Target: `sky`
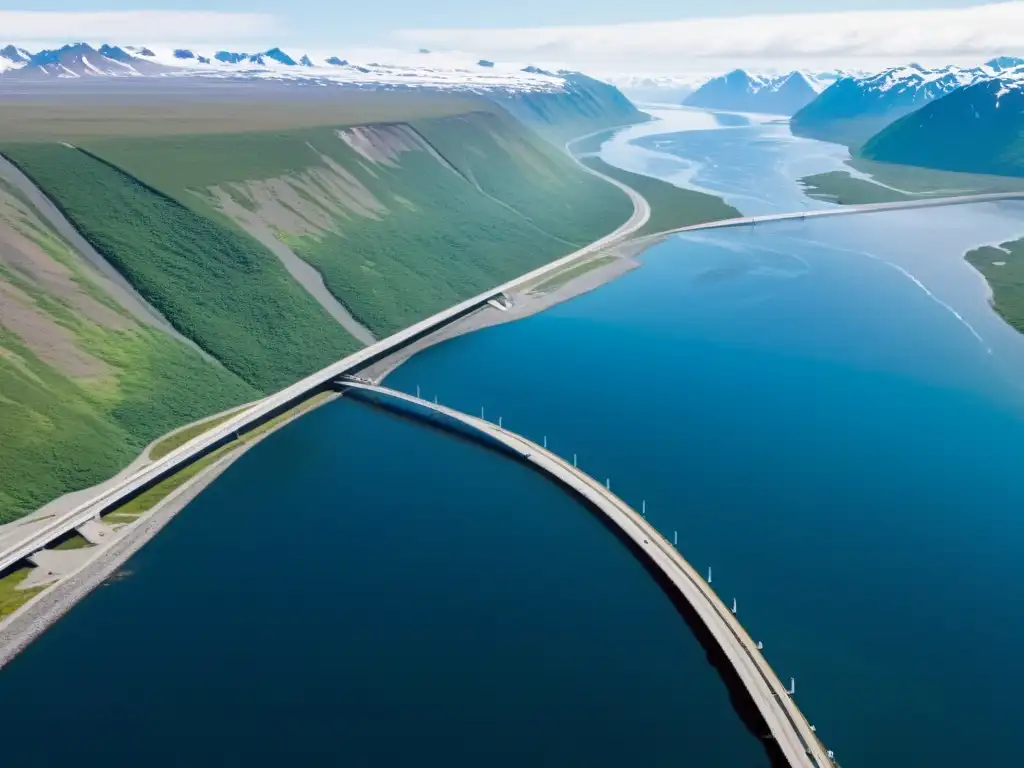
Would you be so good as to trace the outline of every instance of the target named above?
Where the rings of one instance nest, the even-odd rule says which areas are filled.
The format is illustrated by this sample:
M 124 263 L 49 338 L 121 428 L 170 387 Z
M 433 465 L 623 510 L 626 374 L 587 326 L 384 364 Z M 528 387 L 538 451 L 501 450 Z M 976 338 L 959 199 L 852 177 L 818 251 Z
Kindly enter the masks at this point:
M 79 40 L 124 44 L 213 45 L 249 51 L 278 45 L 294 52 L 327 52 L 344 56 L 353 46 L 464 51 L 492 59 L 574 67 L 597 74 L 714 72 L 738 66 L 766 69 L 877 68 L 899 63 L 976 63 L 997 54 L 1024 55 L 1024 0 L 990 3 L 973 0 L 770 0 L 627 0 L 516 0 L 496 3 L 483 0 L 387 0 L 383 2 L 340 0 L 7 0 L 0 0 L 0 41 L 40 46 Z

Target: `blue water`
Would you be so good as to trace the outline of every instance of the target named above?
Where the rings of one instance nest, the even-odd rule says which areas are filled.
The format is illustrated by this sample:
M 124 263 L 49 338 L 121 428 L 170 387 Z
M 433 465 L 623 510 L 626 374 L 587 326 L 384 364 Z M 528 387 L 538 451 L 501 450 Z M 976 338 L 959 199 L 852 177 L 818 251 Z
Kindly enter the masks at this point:
M 630 553 L 589 511 L 530 469 L 470 443 L 343 399 L 283 428 L 242 458 L 127 564 L 128 577 L 99 588 L 0 673 L 4 765 L 167 766 L 405 766 L 639 765 L 766 766 L 765 751 L 734 712 L 726 689 L 672 603 Z
M 962 286 L 970 271 L 946 258 L 955 248 L 941 229 L 927 237 L 928 214 L 915 211 L 677 238 L 645 254 L 642 268 L 609 285 L 530 319 L 447 342 L 420 355 L 394 374 L 390 384 L 430 395 L 473 413 L 483 406 L 507 426 L 550 442 L 637 505 L 646 499 L 649 516 L 666 534 L 679 530 L 680 549 L 699 569 L 714 566 L 714 583 L 724 598 L 737 597 L 741 617 L 781 676 L 797 678 L 797 700 L 844 766 L 922 765 L 953 768 L 1006 761 L 1024 749 L 1017 704 L 1024 673 L 1017 642 L 1024 630 L 1021 502 L 1024 496 L 1024 406 L 1020 338 L 987 310 L 976 283 L 946 298 L 991 316 L 971 329 L 957 312 L 898 269 L 911 240 L 932 249 L 934 284 L 943 263 L 951 286 Z M 1021 207 L 957 209 L 1006 232 L 1019 226 Z M 882 231 L 901 246 L 864 254 Z
M 1024 486 L 1024 341 L 988 308 L 984 281 L 961 260 L 967 248 L 1024 235 L 1024 206 L 1009 203 L 789 223 L 673 238 L 641 256 L 643 266 L 611 284 L 531 318 L 448 341 L 412 359 L 388 383 L 496 419 L 570 456 L 648 514 L 700 570 L 711 566 L 722 597 L 738 599 L 739 615 L 782 678 L 796 677 L 798 702 L 844 767 L 1014 765 L 1024 748 L 1016 712 L 1024 665 L 1015 650 L 1024 625 L 1024 528 L 1019 519 Z M 463 440 L 343 400 L 303 417 L 244 456 L 128 564 L 129 576 L 97 590 L 0 674 L 5 760 L 42 765 L 410 765 L 623 765 L 766 766 L 759 734 L 744 726 L 726 687 L 677 610 L 623 545 L 584 508 L 529 469 Z M 737 137 L 752 127 L 724 127 L 673 154 L 614 145 L 617 156 L 674 174 L 700 149 L 703 184 L 744 189 L 761 176 L 763 204 L 798 191 L 790 174 L 801 145 L 760 132 L 745 161 L 729 167 Z M 839 161 L 809 148 L 807 164 Z
M 625 169 L 658 177 L 684 187 L 720 196 L 747 216 L 835 207 L 831 204 L 805 196 L 798 180 L 806 175 L 839 170 L 863 176 L 845 164 L 849 157 L 848 149 L 839 145 L 793 136 L 787 123 L 761 116 L 747 116 L 682 108 L 650 110 L 655 120 L 623 130 L 602 147 L 601 155 L 607 162 Z

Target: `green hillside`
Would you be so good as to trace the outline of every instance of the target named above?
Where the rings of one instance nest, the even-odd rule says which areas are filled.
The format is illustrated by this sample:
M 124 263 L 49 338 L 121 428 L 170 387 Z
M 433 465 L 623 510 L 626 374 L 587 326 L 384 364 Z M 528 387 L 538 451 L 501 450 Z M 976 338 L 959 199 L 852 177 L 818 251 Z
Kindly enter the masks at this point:
M 454 303 L 558 257 L 609 232 L 628 218 L 632 206 L 623 193 L 586 173 L 510 119 L 485 111 L 466 115 L 387 125 L 301 129 L 286 132 L 88 141 L 84 148 L 208 219 L 228 224 L 237 231 L 267 231 L 320 271 L 329 290 L 361 322 L 379 336 L 389 334 Z
M 986 246 L 968 252 L 964 258 L 986 278 L 993 292 L 992 302 L 995 309 L 1011 326 L 1024 333 L 1024 238 L 1016 241 L 1007 242 L 998 247 Z
M 330 293 L 378 338 L 597 239 L 627 220 L 633 207 L 625 194 L 577 167 L 570 158 L 498 110 L 449 115 L 419 110 L 415 120 L 368 125 L 331 125 L 225 133 L 221 121 L 214 132 L 157 136 L 152 121 L 139 136 L 90 137 L 83 133 L 56 140 L 0 144 L 1 151 L 42 189 L 81 233 L 173 327 L 211 356 L 209 360 L 121 306 L 118 289 L 97 276 L 12 188 L 0 190 L 0 521 L 16 518 L 63 493 L 100 482 L 125 466 L 149 441 L 179 426 L 280 388 L 358 348 L 358 344 L 285 266 L 297 257 L 317 269 Z
M 218 359 L 228 369 L 262 392 L 272 392 L 357 349 L 357 343 L 290 277 L 276 257 L 243 233 L 201 215 L 150 189 L 129 176 L 79 150 L 60 145 L 8 145 L 2 151 L 55 200 L 75 227 L 182 333 Z
M 179 425 L 258 396 L 255 390 L 237 377 L 162 332 L 138 322 L 119 302 L 117 290 L 94 273 L 71 247 L 50 230 L 34 209 L 17 193 L 0 182 L 0 523 L 13 520 L 59 495 L 100 482 L 120 470 L 151 440 Z
M 1022 177 L 1024 173 L 1024 88 L 1015 80 L 1005 80 L 997 78 L 976 83 L 956 90 L 897 120 L 870 138 L 861 149 L 861 154 L 868 159 L 961 172 Z

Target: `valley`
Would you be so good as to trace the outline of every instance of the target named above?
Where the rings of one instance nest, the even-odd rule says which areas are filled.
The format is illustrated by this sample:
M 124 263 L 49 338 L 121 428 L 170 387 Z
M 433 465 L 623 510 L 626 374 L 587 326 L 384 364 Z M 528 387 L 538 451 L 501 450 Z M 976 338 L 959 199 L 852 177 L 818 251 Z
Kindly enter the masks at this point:
M 3 187 L 1 288 L 4 292 L 0 461 L 0 520 L 11 521 L 66 492 L 85 488 L 117 473 L 151 440 L 174 428 L 271 392 L 395 330 L 596 240 L 628 217 L 632 206 L 620 191 L 581 170 L 562 153 L 496 106 L 448 94 L 354 94 L 351 105 L 269 83 L 266 88 L 174 85 L 165 94 L 185 118 L 168 122 L 148 106 L 157 97 L 97 86 L 91 97 L 64 98 L 68 86 L 58 83 L 55 91 L 15 89 L 0 95 L 8 103 L 28 103 L 27 110 L 2 110 L 8 125 L 0 152 L 35 183 L 138 296 L 171 326 L 169 330 L 140 320 L 122 291 L 102 275 L 13 188 Z M 27 127 L 44 115 L 42 131 Z M 261 116 L 254 131 L 247 116 Z
M 449 756 L 456 765 L 609 765 L 958 767 L 1020 753 L 1012 703 L 1024 671 L 1013 655 L 1020 587 L 1020 429 L 1024 419 L 1024 177 L 1017 167 L 1024 60 L 1001 57 L 973 66 L 747 71 L 703 78 L 622 76 L 639 91 L 679 93 L 675 103 L 639 109 L 611 83 L 553 64 L 420 47 L 385 58 L 357 49 L 73 44 L 0 50 L 0 665 L 11 762 L 170 766 L 213 762 L 406 765 Z M 61 702 L 84 698 L 123 719 L 116 741 L 92 738 L 96 723 Z M 386 376 L 393 397 L 428 414 L 418 425 L 352 390 L 374 390 Z M 977 615 L 949 630 L 951 603 L 973 606 Z M 985 742 L 950 736 L 960 728 L 991 729 Z M 444 420 L 483 428 L 483 443 Z M 958 670 L 958 696 L 936 670 Z M 947 642 L 921 642 L 938 626 Z

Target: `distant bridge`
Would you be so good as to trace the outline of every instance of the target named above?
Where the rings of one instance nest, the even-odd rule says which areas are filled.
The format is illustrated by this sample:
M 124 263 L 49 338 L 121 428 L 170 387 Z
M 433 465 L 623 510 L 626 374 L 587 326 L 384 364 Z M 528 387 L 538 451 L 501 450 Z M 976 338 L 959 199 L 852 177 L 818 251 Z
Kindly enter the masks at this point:
M 353 377 L 341 377 L 337 383 L 338 388 L 365 392 L 411 405 L 422 415 L 438 414 L 465 427 L 537 467 L 557 482 L 583 497 L 636 544 L 650 562 L 660 570 L 702 621 L 739 677 L 791 768 L 831 768 L 833 761 L 783 685 L 744 628 L 710 586 L 667 540 L 643 517 L 598 481 L 543 447 L 507 429 L 457 410 Z
M 877 212 L 930 208 L 1024 199 L 1024 191 L 1002 192 L 944 197 L 936 197 L 894 202 L 848 205 L 844 205 L 831 208 L 738 217 L 682 226 L 634 238 L 633 243 L 651 243 L 668 235 L 711 229 L 731 228 L 755 225 L 759 223 L 841 216 Z

